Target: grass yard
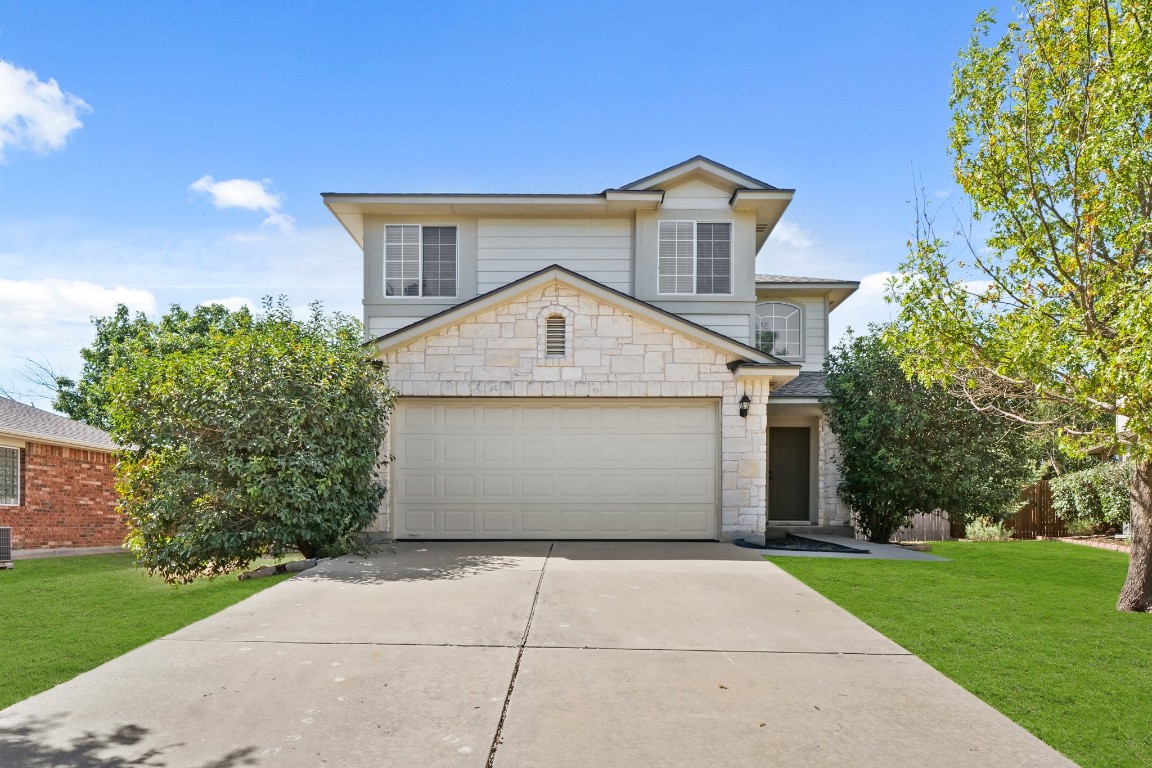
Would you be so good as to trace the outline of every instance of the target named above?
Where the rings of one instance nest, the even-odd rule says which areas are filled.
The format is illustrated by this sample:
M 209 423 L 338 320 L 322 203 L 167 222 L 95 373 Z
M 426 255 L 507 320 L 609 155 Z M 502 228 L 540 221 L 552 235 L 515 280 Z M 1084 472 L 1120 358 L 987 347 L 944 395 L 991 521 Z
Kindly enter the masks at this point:
M 20 560 L 13 570 L 0 570 L 0 633 L 3 639 L 4 685 L 0 687 L 0 709 L 59 684 L 139 646 L 217 612 L 286 578 L 282 576 L 241 582 L 230 576 L 179 587 L 171 586 L 134 568 L 130 554 L 116 554 Z
M 1085 768 L 1152 765 L 1152 614 L 1120 614 L 1114 607 L 1128 566 L 1126 554 L 1056 542 L 947 542 L 934 544 L 932 552 L 953 562 L 932 562 L 799 558 L 768 558 L 912 652 Z

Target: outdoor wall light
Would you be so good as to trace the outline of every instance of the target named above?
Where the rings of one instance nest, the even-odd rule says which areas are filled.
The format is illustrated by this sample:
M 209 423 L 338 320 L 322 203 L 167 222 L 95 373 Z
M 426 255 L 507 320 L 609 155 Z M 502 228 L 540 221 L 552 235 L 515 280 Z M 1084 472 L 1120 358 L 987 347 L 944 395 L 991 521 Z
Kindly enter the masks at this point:
M 748 395 L 745 392 L 739 402 L 739 416 L 746 418 L 748 414 L 751 401 Z

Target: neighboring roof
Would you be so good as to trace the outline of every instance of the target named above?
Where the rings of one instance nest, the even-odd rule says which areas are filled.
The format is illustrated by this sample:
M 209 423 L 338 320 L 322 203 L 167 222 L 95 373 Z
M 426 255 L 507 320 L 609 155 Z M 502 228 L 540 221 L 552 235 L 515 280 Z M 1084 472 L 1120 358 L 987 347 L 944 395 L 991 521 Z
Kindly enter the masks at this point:
M 381 350 L 405 345 L 432 332 L 436 328 L 460 322 L 493 306 L 553 281 L 560 281 L 602 300 L 633 310 L 636 314 L 654 319 L 670 329 L 724 351 L 745 361 L 792 371 L 799 367 L 710 329 L 612 288 L 558 265 L 554 264 L 508 284 L 377 338 L 371 342 Z
M 796 377 L 771 392 L 770 401 L 783 398 L 806 399 L 819 399 L 828 397 L 830 394 L 826 387 L 826 375 L 820 371 L 801 371 Z
M 83 423 L 6 398 L 0 396 L 0 434 L 41 442 L 105 451 L 117 450 L 117 446 L 106 432 Z

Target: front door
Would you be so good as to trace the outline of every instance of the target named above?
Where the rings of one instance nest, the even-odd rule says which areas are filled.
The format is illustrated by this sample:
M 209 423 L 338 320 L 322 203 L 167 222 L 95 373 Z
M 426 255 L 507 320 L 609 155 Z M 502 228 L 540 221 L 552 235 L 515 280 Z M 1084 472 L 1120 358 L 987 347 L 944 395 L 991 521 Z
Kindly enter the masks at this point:
M 806 521 L 810 519 L 809 502 L 810 474 L 810 427 L 771 427 L 768 436 L 768 505 L 767 516 L 769 521 Z

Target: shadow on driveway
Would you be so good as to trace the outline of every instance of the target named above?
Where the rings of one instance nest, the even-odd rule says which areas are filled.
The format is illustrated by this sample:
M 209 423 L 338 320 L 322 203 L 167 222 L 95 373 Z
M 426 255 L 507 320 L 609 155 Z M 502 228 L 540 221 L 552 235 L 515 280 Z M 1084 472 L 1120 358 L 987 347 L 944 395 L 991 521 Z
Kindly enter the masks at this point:
M 51 737 L 53 733 L 65 730 L 70 717 L 70 713 L 60 713 L 50 718 L 29 718 L 18 725 L 0 728 L 0 765 L 25 768 L 55 768 L 62 765 L 71 768 L 133 768 L 150 767 L 161 768 L 169 764 L 164 758 L 166 751 L 185 745 L 178 743 L 157 747 L 143 746 L 150 735 L 149 729 L 133 724 L 126 724 L 105 733 L 87 730 L 62 742 Z M 256 747 L 233 749 L 223 756 L 201 763 L 199 768 L 232 768 L 257 764 Z

